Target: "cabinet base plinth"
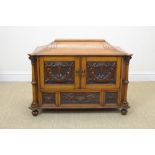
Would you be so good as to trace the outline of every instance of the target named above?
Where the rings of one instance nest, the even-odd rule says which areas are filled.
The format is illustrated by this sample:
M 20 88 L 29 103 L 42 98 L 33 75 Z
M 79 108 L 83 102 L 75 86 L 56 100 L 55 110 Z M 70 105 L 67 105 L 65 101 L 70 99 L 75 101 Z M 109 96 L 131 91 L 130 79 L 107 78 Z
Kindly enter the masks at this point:
M 96 109 L 100 110 L 98 109 L 103 110 L 116 110 L 121 111 L 122 116 L 123 115 L 126 115 L 128 111 L 127 108 L 122 107 L 124 106 L 116 106 L 118 105 L 114 106 L 99 106 L 101 105 L 95 106 L 89 106 L 91 107 L 87 106 L 89 107 L 85 106 L 71 106 L 73 107 L 69 106 L 64 106 L 64 105 L 57 107 L 59 106 L 55 106 L 51 107 L 53 106 L 41 105 L 43 106 L 34 107 L 36 108 L 32 107 L 30 107 L 28 108 L 32 110 L 32 114 L 33 116 L 37 116 L 42 110 L 51 110 L 49 109 L 54 110 L 98 110 Z

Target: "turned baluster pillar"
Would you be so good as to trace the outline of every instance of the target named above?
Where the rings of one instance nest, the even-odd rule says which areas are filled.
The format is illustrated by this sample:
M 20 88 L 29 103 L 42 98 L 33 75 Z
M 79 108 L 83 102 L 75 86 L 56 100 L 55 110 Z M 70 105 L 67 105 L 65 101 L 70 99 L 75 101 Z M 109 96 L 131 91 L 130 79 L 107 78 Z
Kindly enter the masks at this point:
M 124 62 L 123 67 L 123 93 L 122 91 L 123 96 L 123 100 L 122 103 L 123 101 L 123 106 L 126 108 L 130 107 L 128 105 L 127 99 L 127 95 L 128 83 L 129 83 L 128 79 L 129 65 L 130 60 L 132 57 L 132 55 L 128 55 L 130 56 L 125 56 L 123 62 Z
M 38 106 L 37 91 L 37 68 L 36 70 L 37 66 L 37 60 L 36 56 L 30 55 L 29 56 L 30 61 L 31 59 L 32 69 L 32 82 L 31 83 L 32 85 L 33 99 L 31 106 L 31 108 L 34 108 Z

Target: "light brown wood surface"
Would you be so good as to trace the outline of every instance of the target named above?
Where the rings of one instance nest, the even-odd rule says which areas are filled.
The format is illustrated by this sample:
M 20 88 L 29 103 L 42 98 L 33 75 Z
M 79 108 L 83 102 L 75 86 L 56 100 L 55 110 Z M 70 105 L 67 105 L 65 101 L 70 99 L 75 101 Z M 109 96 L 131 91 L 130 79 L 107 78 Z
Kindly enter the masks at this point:
M 129 54 L 117 47 L 115 47 L 111 45 L 107 42 L 104 40 L 56 40 L 50 44 L 38 48 L 30 55 L 43 56 L 48 55 L 46 56 L 52 55 L 50 56 L 58 55 L 62 56 L 63 55 L 75 55 L 73 56 L 80 55 L 99 55 L 103 56 L 104 55 L 109 56 L 113 55 L 116 56 L 131 55 Z

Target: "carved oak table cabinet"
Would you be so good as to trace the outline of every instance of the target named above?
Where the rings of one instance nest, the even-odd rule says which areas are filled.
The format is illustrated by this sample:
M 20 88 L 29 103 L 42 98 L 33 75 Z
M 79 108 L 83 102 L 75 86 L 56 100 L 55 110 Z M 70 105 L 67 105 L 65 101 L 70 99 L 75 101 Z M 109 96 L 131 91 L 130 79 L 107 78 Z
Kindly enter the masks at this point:
M 129 61 L 130 61 L 132 55 L 125 52 L 111 45 L 104 40 L 56 40 L 48 45 L 41 47 L 37 48 L 33 53 L 29 55 L 32 65 L 32 78 L 33 100 L 30 108 L 32 111 L 33 116 L 37 116 L 41 109 L 102 109 L 107 108 L 120 110 L 123 115 L 127 114 L 127 109 L 129 108 L 127 100 L 128 74 Z

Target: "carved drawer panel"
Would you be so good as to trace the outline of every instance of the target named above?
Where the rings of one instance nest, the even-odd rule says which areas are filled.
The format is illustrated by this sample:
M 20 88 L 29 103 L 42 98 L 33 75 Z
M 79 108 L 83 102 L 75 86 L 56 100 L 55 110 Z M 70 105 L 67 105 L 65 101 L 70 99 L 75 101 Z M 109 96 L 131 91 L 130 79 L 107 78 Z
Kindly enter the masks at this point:
M 42 102 L 45 104 L 55 104 L 55 93 L 42 93 Z
M 56 62 L 49 61 L 45 61 L 44 64 L 44 83 L 47 84 L 72 84 L 74 83 L 74 79 L 75 65 L 74 61 L 70 61 L 60 62 L 56 61 Z
M 61 95 L 61 103 L 64 104 L 99 104 L 100 102 L 100 93 L 98 92 L 62 92 Z
M 116 83 L 116 71 L 117 63 L 112 61 L 110 62 L 87 62 L 86 65 L 87 74 L 86 81 L 87 84 L 112 84 Z
M 117 104 L 118 102 L 118 92 L 105 92 L 105 104 Z

